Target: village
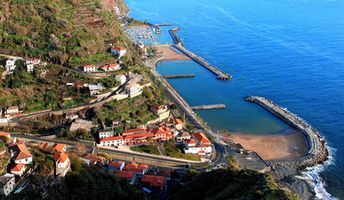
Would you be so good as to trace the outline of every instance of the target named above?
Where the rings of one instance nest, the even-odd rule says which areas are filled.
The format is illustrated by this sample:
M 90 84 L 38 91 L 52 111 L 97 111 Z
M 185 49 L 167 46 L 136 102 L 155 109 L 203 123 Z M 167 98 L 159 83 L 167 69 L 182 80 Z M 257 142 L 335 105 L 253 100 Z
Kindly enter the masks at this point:
M 114 149 L 129 153 L 134 152 L 174 158 L 176 159 L 208 162 L 213 155 L 213 144 L 202 131 L 191 130 L 186 126 L 186 122 L 174 107 L 173 103 L 158 105 L 151 105 L 148 111 L 155 118 L 132 129 L 117 129 L 122 126 L 120 121 L 114 120 L 110 125 L 87 119 L 77 113 L 64 114 L 65 119 L 69 122 L 68 126 L 69 132 L 81 132 L 94 136 L 89 140 L 94 141 L 92 151 L 82 153 L 63 143 L 29 141 L 24 138 L 17 138 L 16 133 L 0 132 L 2 147 L 1 158 L 7 161 L 1 163 L 3 169 L 0 184 L 0 193 L 6 196 L 13 192 L 18 194 L 27 187 L 30 175 L 38 173 L 57 178 L 64 177 L 71 169 L 71 162 L 70 153 L 81 159 L 84 165 L 101 167 L 102 169 L 111 170 L 115 175 L 125 179 L 132 185 L 139 185 L 145 192 L 158 194 L 166 193 L 168 182 L 171 178 L 171 173 L 176 170 L 147 165 L 143 163 L 130 162 L 111 158 L 94 150 L 97 149 Z M 142 83 L 142 75 L 130 72 L 122 74 L 112 73 L 121 70 L 122 66 L 121 59 L 128 52 L 124 47 L 116 46 L 109 50 L 117 60 L 117 62 L 103 65 L 88 64 L 76 69 L 81 73 L 96 77 L 113 76 L 117 82 L 113 88 L 106 88 L 101 84 L 92 84 L 77 82 L 65 83 L 66 87 L 74 87 L 80 89 L 86 88 L 90 96 L 96 97 L 89 103 L 97 103 L 109 98 L 118 101 L 128 98 L 133 98 L 142 95 L 144 87 L 150 87 L 150 84 Z M 47 63 L 37 59 L 25 59 L 18 57 L 10 57 L 6 62 L 3 78 L 13 73 L 19 61 L 23 61 L 28 73 L 32 73 L 38 69 L 47 74 Z M 0 124 L 5 125 L 12 121 L 30 114 L 24 112 L 24 109 L 17 105 L 13 105 L 0 109 Z M 51 164 L 44 163 L 42 170 L 39 156 L 50 157 Z M 143 44 L 135 43 L 136 48 L 145 55 L 146 51 Z

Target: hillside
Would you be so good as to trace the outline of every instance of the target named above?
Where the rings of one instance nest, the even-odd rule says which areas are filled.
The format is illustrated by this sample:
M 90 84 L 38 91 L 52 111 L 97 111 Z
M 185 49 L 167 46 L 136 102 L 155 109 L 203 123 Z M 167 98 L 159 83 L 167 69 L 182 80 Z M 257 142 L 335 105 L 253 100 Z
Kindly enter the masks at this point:
M 247 199 L 245 200 L 271 199 L 288 200 L 299 199 L 289 191 L 283 189 L 274 181 L 272 177 L 255 171 L 247 170 L 216 170 L 209 172 L 200 174 L 193 177 L 186 185 L 176 189 L 176 193 L 174 193 L 170 199 L 200 199 L 198 200 L 207 199 Z
M 0 53 L 30 57 L 38 57 L 56 64 L 63 64 L 75 67 L 83 64 L 106 60 L 111 58 L 111 54 L 106 52 L 110 44 L 119 44 L 127 47 L 131 44 L 125 36 L 117 19 L 115 9 L 118 3 L 120 8 L 125 9 L 123 2 L 114 0 L 105 0 L 101 1 L 95 0 L 57 0 L 53 1 L 45 0 L 3 0 L 0 6 Z

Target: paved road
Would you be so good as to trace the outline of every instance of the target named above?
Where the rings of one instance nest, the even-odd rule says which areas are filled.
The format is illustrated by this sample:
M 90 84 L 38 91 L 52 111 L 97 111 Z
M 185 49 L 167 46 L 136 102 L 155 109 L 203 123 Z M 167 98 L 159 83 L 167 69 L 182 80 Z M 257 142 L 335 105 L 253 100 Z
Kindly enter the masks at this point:
M 118 149 L 110 148 L 98 148 L 94 146 L 94 142 L 78 141 L 74 141 L 59 139 L 51 139 L 43 137 L 21 134 L 11 134 L 20 139 L 27 141 L 40 142 L 61 143 L 73 148 L 80 144 L 84 144 L 89 151 L 95 151 L 108 153 L 112 155 L 118 159 L 121 159 L 129 161 L 136 161 L 142 163 L 146 163 L 151 165 L 160 166 L 167 167 L 165 166 L 174 167 L 181 167 L 194 166 L 192 165 L 199 166 L 205 164 L 200 162 L 180 159 L 164 156 L 160 156 L 142 153 L 136 152 L 129 152 Z

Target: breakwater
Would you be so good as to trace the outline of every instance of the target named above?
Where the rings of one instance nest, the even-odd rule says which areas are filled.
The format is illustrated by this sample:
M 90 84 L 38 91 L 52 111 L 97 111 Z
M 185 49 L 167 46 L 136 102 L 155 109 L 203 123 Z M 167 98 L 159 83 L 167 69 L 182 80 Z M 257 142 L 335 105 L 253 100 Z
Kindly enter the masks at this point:
M 177 32 L 181 29 L 177 28 L 173 28 L 169 30 L 169 32 L 171 36 L 174 43 L 175 44 L 183 45 L 182 41 L 181 40 L 177 34 Z
M 186 48 L 179 44 L 174 45 L 172 46 L 181 52 L 186 55 L 199 64 L 215 74 L 216 76 L 217 74 L 217 78 L 221 80 L 228 80 L 232 78 L 232 76 L 226 73 L 221 70 L 210 64 L 201 57 L 197 55 L 186 49 Z
M 214 104 L 210 105 L 205 105 L 195 106 L 191 106 L 191 109 L 194 110 L 203 110 L 218 109 L 222 109 L 226 108 L 226 105 L 224 104 Z
M 174 75 L 166 75 L 162 77 L 169 79 L 178 78 L 191 78 L 195 77 L 195 74 L 176 74 Z
M 267 99 L 263 97 L 255 96 L 250 96 L 245 98 L 246 101 L 255 103 L 259 105 L 267 110 L 279 118 L 298 131 L 300 131 L 305 137 L 309 148 L 306 154 L 302 157 L 297 159 L 287 160 L 282 160 L 270 161 L 271 164 L 276 167 L 296 167 L 301 169 L 323 163 L 328 159 L 329 152 L 327 148 L 326 144 L 323 138 L 318 131 L 302 119 L 286 109 Z

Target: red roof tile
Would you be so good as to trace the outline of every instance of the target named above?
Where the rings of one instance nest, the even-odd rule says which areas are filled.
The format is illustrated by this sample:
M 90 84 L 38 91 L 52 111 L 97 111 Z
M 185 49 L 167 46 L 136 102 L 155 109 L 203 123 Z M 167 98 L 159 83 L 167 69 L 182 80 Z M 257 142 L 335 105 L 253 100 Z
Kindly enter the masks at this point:
M 15 164 L 13 168 L 12 167 L 11 172 L 19 172 L 26 166 L 24 164 L 18 163 L 20 164 Z
M 115 172 L 115 176 L 116 175 L 122 178 L 128 179 L 132 179 L 134 176 L 134 172 L 132 171 L 117 171 L 119 172 Z
M 207 137 L 205 136 L 203 132 L 200 132 L 192 134 L 194 135 L 194 136 L 200 144 L 209 143 L 211 143 Z
M 161 176 L 147 175 L 143 175 L 141 179 L 141 182 L 148 183 L 151 185 L 149 186 L 153 186 L 162 188 L 164 185 L 165 181 L 165 177 Z

